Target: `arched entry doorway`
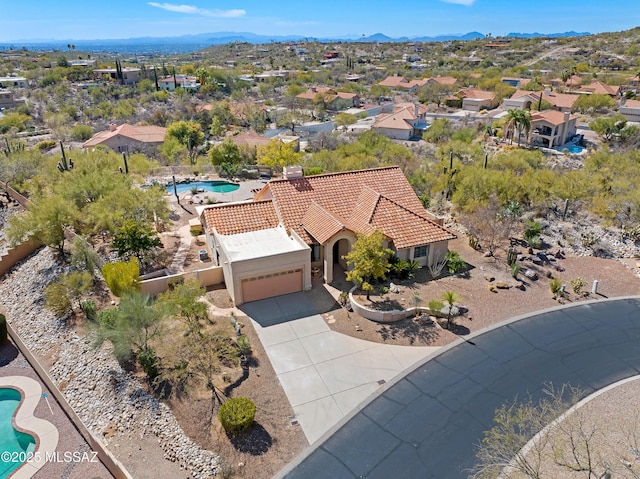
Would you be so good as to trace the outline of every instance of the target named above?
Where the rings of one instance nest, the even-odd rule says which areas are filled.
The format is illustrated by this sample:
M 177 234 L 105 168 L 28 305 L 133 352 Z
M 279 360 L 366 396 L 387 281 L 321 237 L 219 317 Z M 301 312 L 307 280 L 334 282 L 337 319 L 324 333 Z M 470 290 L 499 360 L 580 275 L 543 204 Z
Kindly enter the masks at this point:
M 335 237 L 332 241 L 328 242 L 325 247 L 325 280 L 328 284 L 333 281 L 336 273 L 342 273 L 347 270 L 347 265 L 346 260 L 342 257 L 348 254 L 355 240 L 355 235 L 349 232 L 343 232 Z

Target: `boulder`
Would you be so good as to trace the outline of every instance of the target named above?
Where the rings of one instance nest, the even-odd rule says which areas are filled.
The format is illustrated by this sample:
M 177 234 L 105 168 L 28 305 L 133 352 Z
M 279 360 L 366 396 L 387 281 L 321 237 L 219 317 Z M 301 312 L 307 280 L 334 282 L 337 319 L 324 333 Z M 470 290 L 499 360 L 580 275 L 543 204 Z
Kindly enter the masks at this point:
M 495 277 L 491 275 L 484 275 L 484 279 L 489 282 L 493 282 L 495 279 Z
M 524 271 L 524 276 L 534 281 L 538 279 L 538 275 L 535 271 L 527 269 L 527 270 Z
M 496 282 L 495 284 L 496 288 L 501 289 L 509 289 L 510 287 L 510 285 L 504 282 Z

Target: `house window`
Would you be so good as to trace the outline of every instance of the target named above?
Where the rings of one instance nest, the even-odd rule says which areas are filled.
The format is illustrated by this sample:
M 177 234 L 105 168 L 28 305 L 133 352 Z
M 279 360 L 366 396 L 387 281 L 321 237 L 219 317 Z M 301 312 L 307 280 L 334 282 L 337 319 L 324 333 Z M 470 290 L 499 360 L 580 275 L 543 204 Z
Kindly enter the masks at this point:
M 423 257 L 427 256 L 427 245 L 423 245 L 414 248 L 414 258 Z
M 314 262 L 320 261 L 321 257 L 321 245 L 319 244 L 313 244 L 311 247 L 311 261 Z

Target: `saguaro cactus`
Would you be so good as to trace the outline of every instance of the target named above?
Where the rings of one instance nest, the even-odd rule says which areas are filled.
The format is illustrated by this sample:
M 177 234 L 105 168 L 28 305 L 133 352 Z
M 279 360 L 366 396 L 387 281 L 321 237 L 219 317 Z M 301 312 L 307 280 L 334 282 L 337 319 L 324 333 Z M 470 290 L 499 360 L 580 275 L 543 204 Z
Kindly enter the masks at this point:
M 62 141 L 60 141 L 61 150 L 62 154 L 60 163 L 58 161 L 57 167 L 60 172 L 69 171 L 73 168 L 74 164 L 72 159 L 70 157 L 67 161 L 67 159 Z

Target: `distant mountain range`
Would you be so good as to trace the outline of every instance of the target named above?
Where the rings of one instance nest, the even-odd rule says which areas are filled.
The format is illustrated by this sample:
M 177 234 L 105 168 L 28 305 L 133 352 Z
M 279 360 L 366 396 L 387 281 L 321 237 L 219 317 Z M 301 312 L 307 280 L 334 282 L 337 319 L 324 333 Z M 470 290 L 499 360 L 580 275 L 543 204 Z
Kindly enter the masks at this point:
M 456 40 L 471 40 L 485 38 L 484 34 L 477 32 L 471 32 L 464 34 L 458 34 L 431 36 L 405 37 L 395 38 L 379 33 L 368 36 L 345 35 L 339 38 L 325 38 L 307 37 L 295 35 L 260 35 L 247 32 L 217 32 L 171 37 L 144 37 L 120 39 L 75 40 L 31 39 L 0 43 L 0 49 L 14 48 L 66 50 L 69 44 L 74 44 L 77 51 L 97 51 L 127 53 L 184 53 L 201 49 L 214 45 L 219 45 L 237 42 L 244 42 L 254 44 L 268 44 L 274 42 L 305 41 L 334 42 L 436 42 Z M 572 37 L 590 35 L 586 32 L 565 32 L 552 34 L 530 33 L 509 33 L 507 37 L 529 38 L 540 37 Z

